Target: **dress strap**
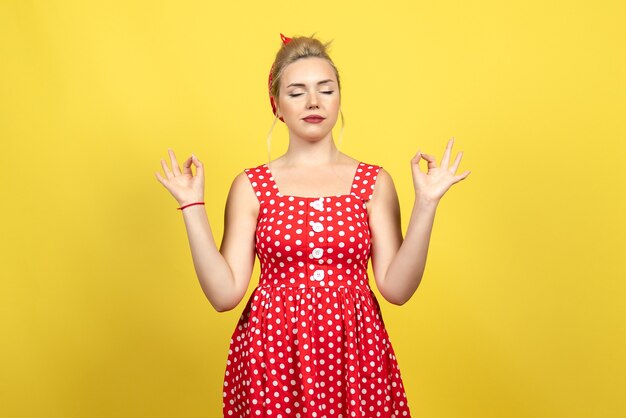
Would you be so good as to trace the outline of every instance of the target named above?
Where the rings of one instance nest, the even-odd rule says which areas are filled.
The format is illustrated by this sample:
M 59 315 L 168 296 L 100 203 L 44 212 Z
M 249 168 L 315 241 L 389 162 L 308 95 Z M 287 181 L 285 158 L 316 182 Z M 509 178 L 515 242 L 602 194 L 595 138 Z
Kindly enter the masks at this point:
M 360 162 L 355 174 L 353 181 L 351 194 L 353 194 L 359 197 L 365 201 L 369 201 L 373 193 L 378 174 L 382 166 Z
M 266 199 L 273 197 L 277 192 L 277 187 L 271 176 L 269 169 L 266 164 L 262 164 L 256 167 L 244 169 L 257 197 L 261 204 L 265 203 Z

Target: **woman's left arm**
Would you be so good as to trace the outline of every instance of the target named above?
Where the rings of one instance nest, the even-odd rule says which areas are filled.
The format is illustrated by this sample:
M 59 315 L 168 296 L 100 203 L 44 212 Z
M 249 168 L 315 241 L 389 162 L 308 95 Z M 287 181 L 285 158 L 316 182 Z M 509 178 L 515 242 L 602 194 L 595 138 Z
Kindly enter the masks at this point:
M 381 168 L 379 172 L 374 193 L 369 204 L 369 223 L 371 234 L 371 258 L 376 284 L 382 296 L 391 303 L 401 305 L 407 302 L 412 296 L 421 282 L 425 267 L 429 243 L 437 207 L 442 196 L 452 185 L 466 178 L 470 171 L 455 175 L 461 160 L 462 152 L 458 153 L 453 165 L 448 168 L 453 141 L 452 138 L 448 143 L 441 162 L 441 167 L 437 166 L 435 158 L 430 155 L 418 152 L 411 161 L 415 194 L 414 204 L 407 230 L 406 237 L 402 237 L 399 201 L 391 176 Z M 421 157 L 428 162 L 428 173 L 421 172 L 419 165 Z

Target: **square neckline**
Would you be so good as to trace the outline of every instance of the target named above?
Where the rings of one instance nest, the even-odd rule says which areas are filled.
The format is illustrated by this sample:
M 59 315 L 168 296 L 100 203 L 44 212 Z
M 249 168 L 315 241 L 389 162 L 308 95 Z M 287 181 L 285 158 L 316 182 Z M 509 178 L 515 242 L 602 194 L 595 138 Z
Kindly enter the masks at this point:
M 313 197 L 309 197 L 293 195 L 288 195 L 281 193 L 276 182 L 275 182 L 273 173 L 271 171 L 267 162 L 262 165 L 266 170 L 269 175 L 269 180 L 273 185 L 275 190 L 275 194 L 280 197 L 294 198 L 301 199 L 312 199 L 317 200 L 331 198 L 338 198 L 350 196 L 356 196 L 353 191 L 354 186 L 359 170 L 363 163 L 359 160 L 353 175 L 349 193 L 343 194 L 332 195 Z

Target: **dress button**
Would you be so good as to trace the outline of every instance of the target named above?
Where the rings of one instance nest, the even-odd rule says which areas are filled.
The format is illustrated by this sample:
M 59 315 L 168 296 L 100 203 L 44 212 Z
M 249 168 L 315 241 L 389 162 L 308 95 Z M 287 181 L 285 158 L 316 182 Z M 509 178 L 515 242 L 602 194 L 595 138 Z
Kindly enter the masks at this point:
M 313 275 L 313 279 L 320 281 L 324 278 L 324 270 L 316 270 Z
M 313 257 L 318 259 L 322 257 L 323 253 L 323 249 L 319 248 L 315 248 L 312 252 Z
M 321 211 L 322 209 L 323 211 L 323 202 L 321 200 L 318 200 L 311 202 L 311 206 L 312 206 L 316 209 Z
M 312 227 L 315 232 L 319 232 L 323 231 L 324 228 L 322 223 L 318 222 L 316 222 L 312 224 Z

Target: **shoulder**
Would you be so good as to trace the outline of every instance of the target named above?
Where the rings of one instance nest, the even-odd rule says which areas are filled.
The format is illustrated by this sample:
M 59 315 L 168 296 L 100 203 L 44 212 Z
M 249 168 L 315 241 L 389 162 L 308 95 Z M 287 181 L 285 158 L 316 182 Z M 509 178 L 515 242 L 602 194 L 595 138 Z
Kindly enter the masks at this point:
M 390 173 L 381 166 L 378 166 L 376 177 L 375 188 L 374 186 L 370 204 L 374 206 L 394 204 L 398 199 L 394 182 Z
M 380 188 L 393 187 L 393 180 L 391 174 L 381 166 L 378 167 L 380 167 L 378 171 L 377 172 L 377 186 L 375 187 Z
M 231 185 L 231 189 L 251 189 L 251 184 L 250 179 L 251 173 L 249 173 L 249 169 L 245 169 L 238 173 L 234 178 Z
M 237 207 L 240 209 L 254 213 L 258 212 L 259 204 L 252 181 L 250 169 L 253 173 L 256 167 L 249 169 L 245 169 L 236 175 L 233 180 L 228 194 L 227 205 L 231 207 Z

